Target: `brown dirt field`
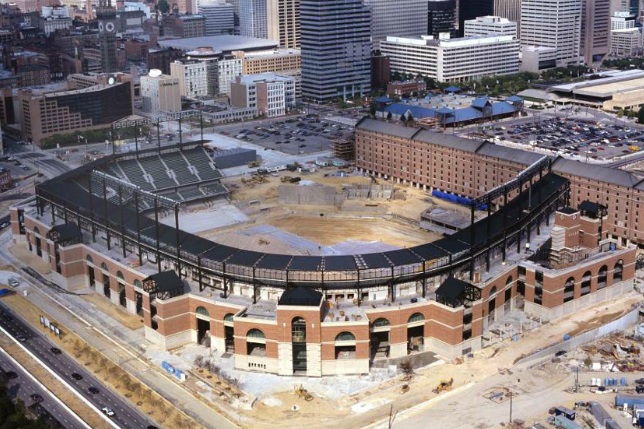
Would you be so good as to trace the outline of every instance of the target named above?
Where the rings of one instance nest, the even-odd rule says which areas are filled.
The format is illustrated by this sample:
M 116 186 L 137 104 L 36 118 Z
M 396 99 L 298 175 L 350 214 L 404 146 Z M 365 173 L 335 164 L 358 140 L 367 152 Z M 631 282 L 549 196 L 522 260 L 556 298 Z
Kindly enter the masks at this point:
M 575 336 L 580 334 L 611 322 L 626 313 L 626 311 L 619 311 L 594 317 L 588 320 L 580 322 L 574 322 L 578 326 L 569 332 L 568 331 L 568 335 Z
M 108 315 L 126 327 L 132 330 L 135 330 L 143 327 L 143 319 L 127 312 L 119 306 L 115 306 L 105 297 L 95 294 L 88 294 L 81 297 L 85 300 L 96 306 L 103 313 Z
M 284 230 L 319 243 L 323 245 L 331 245 L 348 240 L 381 241 L 398 247 L 409 247 L 425 243 L 436 239 L 437 235 L 420 230 L 416 227 L 395 222 L 372 219 L 340 218 L 297 216 L 292 216 L 273 220 L 269 223 Z

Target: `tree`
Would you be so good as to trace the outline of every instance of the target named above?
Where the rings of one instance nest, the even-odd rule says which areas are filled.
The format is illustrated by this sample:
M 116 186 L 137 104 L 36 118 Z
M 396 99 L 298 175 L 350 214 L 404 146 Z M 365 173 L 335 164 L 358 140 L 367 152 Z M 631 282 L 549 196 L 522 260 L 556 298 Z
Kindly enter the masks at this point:
M 157 8 L 160 12 L 164 14 L 168 12 L 170 8 L 168 3 L 167 0 L 159 0 L 157 3 Z
M 387 114 L 386 118 L 387 120 L 391 120 L 392 118 L 392 114 L 390 110 Z
M 636 121 L 640 124 L 644 124 L 644 104 L 639 110 L 637 114 L 638 120 Z
M 374 103 L 372 103 L 370 107 L 370 115 L 373 117 L 375 117 L 376 113 L 376 107 Z

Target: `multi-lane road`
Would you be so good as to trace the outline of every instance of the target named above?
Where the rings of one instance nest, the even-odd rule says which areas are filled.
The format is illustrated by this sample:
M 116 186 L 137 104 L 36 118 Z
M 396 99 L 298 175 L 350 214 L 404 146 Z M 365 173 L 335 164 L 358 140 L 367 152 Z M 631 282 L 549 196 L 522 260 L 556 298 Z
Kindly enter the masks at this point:
M 119 396 L 106 387 L 81 365 L 63 351 L 56 349 L 54 344 L 39 331 L 30 327 L 18 316 L 4 304 L 0 302 L 0 326 L 5 330 L 15 339 L 19 340 L 21 344 L 62 379 L 100 413 L 104 406 L 114 411 L 114 416 L 107 418 L 111 426 L 126 429 L 138 429 L 155 428 L 154 423 Z
M 19 363 L 14 360 L 0 347 L 0 367 L 5 378 L 8 392 L 11 397 L 15 397 L 21 399 L 27 408 L 46 421 L 54 428 L 77 429 L 87 429 L 91 427 L 80 420 L 66 408 L 53 398 L 52 393 L 48 391 L 23 368 Z

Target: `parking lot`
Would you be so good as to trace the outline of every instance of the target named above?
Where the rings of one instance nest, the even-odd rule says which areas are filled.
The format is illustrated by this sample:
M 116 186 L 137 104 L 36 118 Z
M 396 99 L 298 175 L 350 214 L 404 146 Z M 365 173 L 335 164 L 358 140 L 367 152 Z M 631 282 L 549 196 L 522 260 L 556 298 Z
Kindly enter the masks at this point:
M 644 150 L 644 131 L 626 126 L 598 121 L 592 121 L 570 118 L 549 118 L 536 123 L 531 123 L 495 128 L 494 133 L 496 139 L 520 143 L 549 150 L 558 155 L 563 155 L 584 160 L 590 158 L 600 161 L 608 161 L 620 156 Z
M 333 122 L 328 119 L 321 118 L 316 115 L 308 115 L 300 117 L 292 117 L 276 120 L 266 120 L 215 127 L 216 132 L 261 146 L 268 150 L 277 150 L 291 155 L 312 153 L 330 150 L 333 139 L 344 139 L 353 136 L 353 127 Z

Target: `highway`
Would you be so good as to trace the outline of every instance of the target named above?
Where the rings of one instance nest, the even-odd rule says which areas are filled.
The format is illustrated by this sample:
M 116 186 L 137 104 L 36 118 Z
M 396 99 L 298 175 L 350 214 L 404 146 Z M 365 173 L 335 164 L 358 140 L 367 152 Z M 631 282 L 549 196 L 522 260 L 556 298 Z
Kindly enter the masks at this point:
M 48 423 L 54 428 L 77 429 L 86 429 L 91 427 L 78 419 L 75 415 L 55 400 L 52 393 L 42 387 L 38 381 L 34 380 L 26 370 L 6 353 L 4 349 L 0 348 L 0 365 L 1 371 L 5 379 L 8 393 L 11 398 L 17 397 L 22 400 L 26 407 Z M 40 398 L 36 398 L 31 395 L 40 395 Z M 11 374 L 12 377 L 7 376 Z
M 5 305 L 0 302 L 0 325 L 15 338 L 23 338 L 22 345 L 26 348 L 64 380 L 97 409 L 98 414 L 103 407 L 107 407 L 114 411 L 115 415 L 110 419 L 114 427 L 126 429 L 145 429 L 155 424 L 130 405 L 122 398 L 106 387 L 81 365 L 63 351 L 55 353 L 51 350 L 56 346 L 40 332 L 30 327 Z M 94 394 L 89 392 L 90 387 L 98 388 L 98 392 Z M 77 374 L 81 376 L 74 378 L 71 374 Z

